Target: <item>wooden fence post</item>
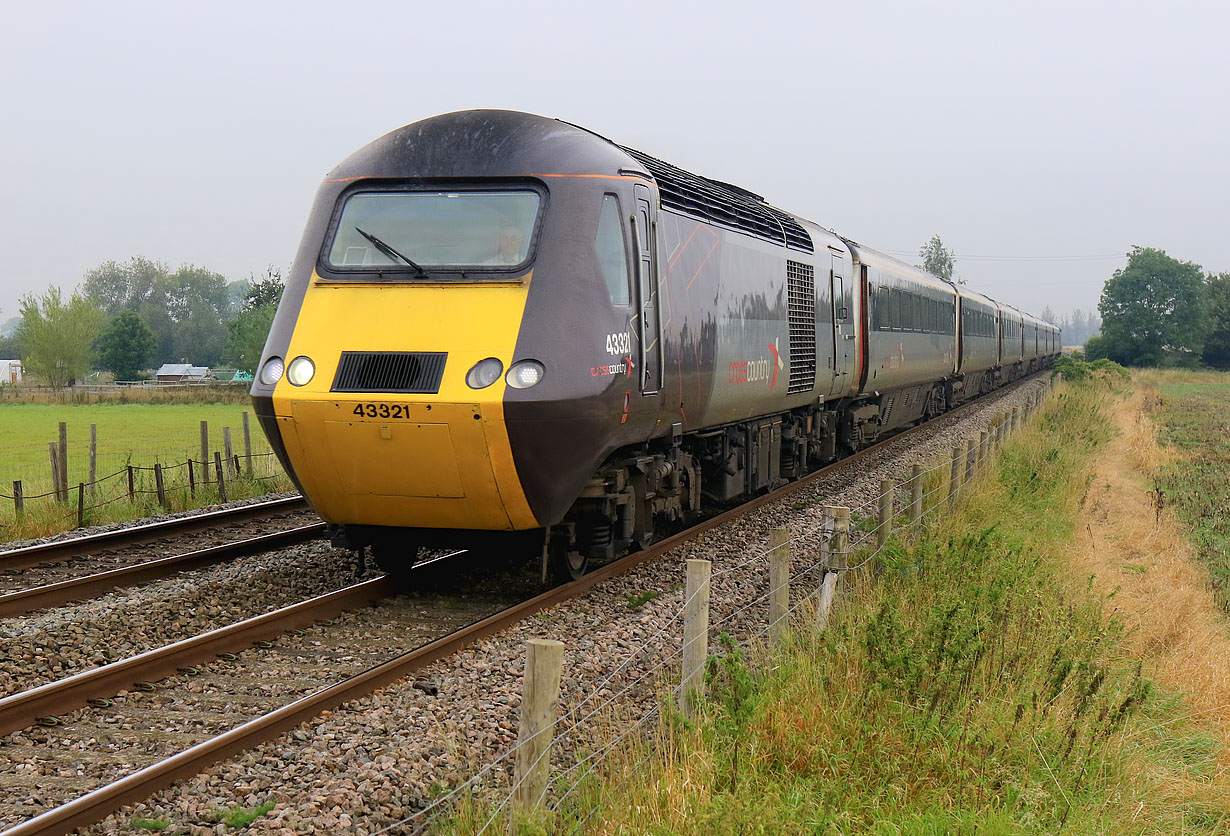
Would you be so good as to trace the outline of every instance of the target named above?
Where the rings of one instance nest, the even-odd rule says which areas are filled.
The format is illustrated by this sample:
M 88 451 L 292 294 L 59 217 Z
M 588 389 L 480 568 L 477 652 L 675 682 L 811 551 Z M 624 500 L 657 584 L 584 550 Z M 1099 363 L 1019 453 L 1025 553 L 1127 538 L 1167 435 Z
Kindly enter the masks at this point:
M 89 472 L 89 480 L 92 497 L 96 492 L 97 456 L 97 428 L 96 424 L 90 424 Z
M 207 484 L 210 480 L 209 471 L 209 464 L 210 460 L 208 434 L 208 421 L 200 421 L 200 436 L 201 458 L 203 465 L 203 483 Z
M 892 533 L 892 524 L 894 505 L 895 483 L 889 479 L 881 479 L 880 483 L 879 510 L 877 523 L 877 550 L 883 549 Z
M 918 524 L 922 517 L 923 489 L 923 468 L 921 463 L 914 463 L 911 473 L 911 494 L 909 516 L 910 525 Z
M 59 488 L 62 502 L 68 503 L 68 483 L 67 422 L 59 422 L 59 444 L 58 448 L 60 483 Z
M 780 643 L 789 627 L 788 617 L 790 592 L 789 586 L 790 576 L 790 556 L 789 531 L 784 528 L 775 528 L 770 531 L 769 542 L 770 593 L 769 604 L 769 630 L 771 642 L 775 644 Z
M 977 442 L 972 438 L 967 440 L 966 452 L 965 473 L 963 481 L 963 485 L 967 485 L 972 479 L 977 463 Z
M 130 502 L 135 501 L 135 488 L 134 469 L 132 465 L 127 465 L 127 472 L 128 494 Z
M 154 467 L 156 491 L 159 504 L 165 509 L 169 510 L 165 489 L 161 463 L 155 463 Z
M 84 527 L 85 522 L 84 495 L 85 491 L 84 483 L 79 483 L 77 494 L 77 528 Z
M 950 511 L 955 508 L 963 466 L 963 454 L 961 446 L 959 445 L 952 448 L 951 457 L 951 470 L 948 495 L 948 502 Z
M 819 593 L 819 602 L 817 608 L 817 631 L 826 630 L 831 612 L 837 581 L 837 574 L 833 572 L 826 572 Z
M 220 501 L 224 503 L 228 501 L 222 462 L 220 452 L 214 451 L 215 472 L 218 486 Z
M 520 722 L 519 740 L 515 756 L 514 788 L 512 800 L 512 824 L 514 828 L 516 820 L 530 813 L 541 805 L 547 791 L 550 767 L 550 750 L 553 739 L 553 728 L 560 689 L 564 644 L 555 640 L 531 639 L 527 644 Z
M 698 559 L 688 559 L 686 569 L 685 603 L 683 625 L 684 629 L 682 659 L 681 691 L 679 704 L 682 715 L 688 719 L 694 719 L 698 702 L 696 694 L 704 688 L 704 669 L 708 655 L 707 644 L 710 596 L 711 561 Z
M 233 479 L 238 477 L 238 471 L 233 453 L 230 427 L 223 427 L 224 454 L 228 468 L 231 468 L 230 476 Z
M 980 431 L 978 443 L 978 451 L 976 459 L 976 470 L 979 474 L 984 470 L 987 460 L 987 455 L 989 447 L 988 443 L 989 435 L 987 431 Z
M 49 442 L 50 467 L 53 490 L 56 501 L 61 501 L 60 490 L 60 474 L 59 459 L 57 447 L 57 442 Z
M 187 466 L 190 494 L 191 497 L 195 497 L 196 493 L 196 488 L 194 468 L 194 462 L 190 457 L 187 461 Z
M 13 480 L 13 488 L 15 511 L 15 515 L 18 520 L 24 518 L 24 503 L 23 486 L 21 480 Z
M 833 533 L 831 544 L 831 551 L 833 568 L 840 571 L 847 569 L 849 565 L 849 534 L 851 518 L 851 510 L 847 507 L 838 506 L 834 510 Z M 844 572 L 838 576 L 836 582 L 838 586 L 834 593 L 844 590 Z
M 249 413 L 245 410 L 242 414 L 242 422 L 246 476 L 250 479 L 253 477 L 252 448 L 249 421 Z

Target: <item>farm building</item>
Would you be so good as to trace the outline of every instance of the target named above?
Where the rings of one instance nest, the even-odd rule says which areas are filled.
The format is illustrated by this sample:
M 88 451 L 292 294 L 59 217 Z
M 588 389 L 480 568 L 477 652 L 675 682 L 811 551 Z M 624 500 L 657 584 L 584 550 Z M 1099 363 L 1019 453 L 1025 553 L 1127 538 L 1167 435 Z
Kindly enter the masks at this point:
M 20 360 L 0 360 L 0 384 L 10 383 L 15 384 L 21 382 L 22 378 L 22 364 Z
M 159 383 L 187 383 L 203 381 L 209 375 L 209 368 L 193 366 L 186 363 L 169 363 L 161 366 L 157 371 L 155 377 Z

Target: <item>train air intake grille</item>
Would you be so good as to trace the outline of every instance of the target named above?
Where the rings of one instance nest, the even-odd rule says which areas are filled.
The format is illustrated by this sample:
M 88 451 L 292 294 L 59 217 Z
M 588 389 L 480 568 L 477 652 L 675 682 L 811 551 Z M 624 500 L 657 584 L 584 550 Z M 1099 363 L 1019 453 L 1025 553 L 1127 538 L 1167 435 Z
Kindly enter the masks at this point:
M 708 222 L 720 225 L 800 251 L 813 252 L 814 248 L 809 233 L 794 217 L 765 203 L 762 197 L 735 185 L 699 176 L 636 150 L 621 146 L 623 150 L 648 169 L 658 186 L 662 205 Z
M 814 388 L 816 372 L 816 340 L 814 267 L 787 260 L 789 347 L 789 381 L 788 394 L 809 392 Z
M 348 351 L 342 353 L 331 391 L 336 392 L 373 392 L 433 394 L 438 392 L 447 358 L 447 352 L 366 352 Z

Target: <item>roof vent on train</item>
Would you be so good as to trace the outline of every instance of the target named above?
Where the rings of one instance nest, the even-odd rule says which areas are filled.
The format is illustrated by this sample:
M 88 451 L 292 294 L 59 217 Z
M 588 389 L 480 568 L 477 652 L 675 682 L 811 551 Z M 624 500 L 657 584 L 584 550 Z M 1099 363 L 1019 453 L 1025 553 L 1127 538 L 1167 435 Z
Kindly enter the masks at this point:
M 628 147 L 619 147 L 648 169 L 658 184 L 663 205 L 690 215 L 801 251 L 814 252 L 814 247 L 809 234 L 793 217 L 764 203 L 758 195 L 739 187 L 698 176 Z
M 378 352 L 344 351 L 341 357 L 331 391 L 336 392 L 373 392 L 433 394 L 438 392 L 447 358 L 447 352 Z

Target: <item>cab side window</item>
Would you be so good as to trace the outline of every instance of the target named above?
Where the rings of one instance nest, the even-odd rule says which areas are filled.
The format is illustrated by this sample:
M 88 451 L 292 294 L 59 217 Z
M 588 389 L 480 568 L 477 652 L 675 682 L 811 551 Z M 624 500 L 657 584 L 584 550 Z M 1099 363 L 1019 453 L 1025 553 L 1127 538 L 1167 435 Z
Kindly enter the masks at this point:
M 626 248 L 617 196 L 611 194 L 605 194 L 599 220 L 595 244 L 603 275 L 612 304 L 626 307 L 629 303 L 629 275 Z

